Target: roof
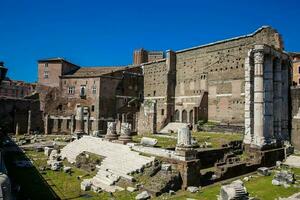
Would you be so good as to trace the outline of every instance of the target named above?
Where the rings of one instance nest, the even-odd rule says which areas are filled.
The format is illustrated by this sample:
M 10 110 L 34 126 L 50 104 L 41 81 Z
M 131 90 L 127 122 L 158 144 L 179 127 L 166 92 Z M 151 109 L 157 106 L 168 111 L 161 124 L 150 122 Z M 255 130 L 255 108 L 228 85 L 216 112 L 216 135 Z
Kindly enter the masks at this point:
M 230 41 L 238 40 L 244 38 L 252 37 L 253 36 L 259 32 L 261 32 L 263 30 L 268 28 L 273 29 L 271 26 L 263 26 L 261 27 L 254 32 L 253 33 L 240 36 L 227 39 L 214 42 L 198 46 L 193 47 L 180 50 L 176 51 L 176 53 L 179 53 L 187 51 L 196 49 L 205 47 L 219 44 L 224 43 Z
M 94 76 L 92 77 L 99 76 L 106 74 L 111 73 L 116 71 L 125 69 L 125 68 L 129 66 L 100 66 L 96 67 L 84 67 L 80 68 L 72 74 L 68 75 L 64 75 L 63 77 L 87 77 Z
M 56 61 L 61 62 L 65 62 L 73 65 L 78 67 L 80 66 L 69 61 L 64 58 L 60 57 L 54 57 L 52 58 L 47 58 L 38 60 L 38 62 L 58 62 Z
M 299 57 L 300 56 L 300 52 L 288 52 L 289 55 L 293 57 Z
M 54 57 L 52 58 L 47 58 L 38 60 L 38 62 L 54 61 L 65 61 L 67 60 L 61 57 Z

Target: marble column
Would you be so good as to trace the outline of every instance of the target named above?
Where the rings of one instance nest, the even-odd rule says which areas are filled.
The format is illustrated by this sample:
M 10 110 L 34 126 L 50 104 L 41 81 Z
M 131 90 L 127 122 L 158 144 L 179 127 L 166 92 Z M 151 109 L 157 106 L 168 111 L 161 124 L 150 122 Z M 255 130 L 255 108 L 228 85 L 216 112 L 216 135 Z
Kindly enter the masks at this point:
M 17 121 L 15 129 L 15 135 L 18 136 L 19 134 L 19 125 Z
M 73 115 L 71 115 L 70 128 L 71 135 L 72 134 L 74 134 L 75 120 L 75 116 Z
M 107 130 L 105 138 L 109 140 L 114 140 L 118 139 L 118 137 L 116 127 L 117 123 L 115 122 L 107 122 Z
M 183 123 L 182 122 L 182 110 L 178 110 L 179 114 L 179 122 Z
M 181 157 L 180 158 L 180 159 L 185 160 L 191 160 L 196 159 L 197 153 L 197 152 L 194 147 L 196 146 L 192 145 L 191 137 L 191 133 L 188 127 L 183 127 L 185 128 L 180 128 L 178 129 L 177 144 L 175 150 L 176 155 Z
M 289 84 L 290 80 L 289 79 L 288 64 L 287 60 L 283 60 L 282 65 L 282 87 L 282 107 L 284 108 L 288 108 L 289 106 Z M 281 133 L 282 139 L 289 141 L 289 137 L 288 124 L 289 118 L 288 109 L 282 109 L 281 114 Z
M 191 147 L 191 135 L 190 131 L 188 127 L 183 127 L 185 128 L 180 128 L 178 129 L 177 144 L 176 146 L 179 147 Z
M 265 55 L 264 64 L 264 70 L 263 74 L 264 80 L 263 86 L 264 85 L 264 134 L 264 138 L 267 143 L 272 143 L 273 139 L 274 139 L 273 120 L 273 59 L 271 55 L 269 54 L 270 55 Z
M 100 131 L 101 123 L 101 119 L 100 121 L 101 116 L 100 109 L 100 100 L 101 102 L 99 94 L 96 95 L 98 95 L 96 99 L 95 108 L 95 119 L 93 123 L 94 127 L 93 128 L 93 135 L 96 136 L 100 135 L 101 129 Z
M 282 139 L 281 132 L 281 121 L 282 103 L 282 86 L 281 67 L 281 60 L 280 58 L 276 58 L 274 61 L 274 100 L 273 98 L 274 104 L 274 123 L 274 135 L 277 140 L 281 140 Z
M 264 131 L 264 93 L 264 82 L 263 73 L 264 57 L 264 53 L 263 49 L 261 50 L 256 50 L 254 53 L 254 130 L 253 141 L 255 146 L 261 147 L 265 144 Z
M 246 144 L 251 144 L 252 140 L 253 132 L 253 106 L 253 72 L 254 74 L 253 67 L 254 69 L 253 62 L 253 54 L 251 49 L 248 53 L 248 55 L 245 60 L 245 129 L 244 138 L 243 142 Z
M 77 135 L 81 135 L 84 134 L 84 123 L 83 108 L 82 106 L 78 106 L 76 109 L 76 125 L 75 132 L 73 132 Z
M 28 116 L 27 129 L 27 133 L 30 134 L 31 132 L 31 110 L 28 110 Z
M 90 114 L 88 110 L 87 115 L 87 117 L 85 123 L 85 129 L 87 134 L 90 135 Z
M 127 123 L 123 123 L 122 121 L 121 126 L 121 134 L 119 138 L 119 141 L 121 141 L 125 143 L 130 142 L 132 141 L 131 130 L 131 124 Z
M 49 116 L 47 113 L 44 118 L 44 131 L 46 135 L 49 134 Z

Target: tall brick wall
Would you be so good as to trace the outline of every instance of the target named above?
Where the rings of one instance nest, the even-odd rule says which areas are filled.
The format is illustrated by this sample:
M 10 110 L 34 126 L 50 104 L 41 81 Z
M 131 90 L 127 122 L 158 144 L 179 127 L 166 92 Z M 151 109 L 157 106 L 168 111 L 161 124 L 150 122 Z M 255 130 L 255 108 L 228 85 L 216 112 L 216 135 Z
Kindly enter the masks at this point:
M 144 64 L 144 95 L 145 99 L 153 99 L 157 100 L 157 128 L 160 129 L 164 119 L 159 116 L 162 109 L 166 109 L 166 105 L 173 104 L 174 106 L 170 112 L 172 116 L 170 117 L 172 121 L 180 121 L 196 123 L 196 121 L 206 117 L 201 112 L 206 110 L 208 120 L 216 121 L 233 124 L 243 124 L 244 120 L 244 63 L 249 49 L 253 48 L 255 44 L 267 44 L 281 50 L 283 45 L 280 35 L 273 29 L 269 27 L 265 27 L 260 29 L 253 34 L 192 48 L 178 51 L 175 52 L 175 61 L 173 68 L 175 74 L 173 86 L 175 87 L 175 94 L 168 98 L 175 99 L 172 103 L 161 99 L 167 97 L 166 90 L 172 83 L 168 79 L 166 75 L 167 69 L 166 64 L 168 59 L 157 62 Z M 208 93 L 207 103 L 209 108 L 202 108 L 200 105 L 204 95 Z M 189 116 L 194 116 L 193 120 L 189 119 Z M 195 114 L 199 111 L 201 116 Z M 179 113 L 179 119 L 175 112 Z

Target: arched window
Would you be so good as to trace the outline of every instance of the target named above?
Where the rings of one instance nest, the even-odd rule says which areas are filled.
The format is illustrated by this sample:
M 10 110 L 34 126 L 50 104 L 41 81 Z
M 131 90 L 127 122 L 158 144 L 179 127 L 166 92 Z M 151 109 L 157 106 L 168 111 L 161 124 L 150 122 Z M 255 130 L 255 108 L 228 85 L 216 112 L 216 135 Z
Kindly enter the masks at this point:
M 177 109 L 175 112 L 175 121 L 178 122 L 179 120 L 179 111 Z
M 184 110 L 182 112 L 182 121 L 183 123 L 187 123 L 187 112 L 188 111 Z
M 189 115 L 189 123 L 193 124 L 194 122 L 193 110 L 190 110 Z

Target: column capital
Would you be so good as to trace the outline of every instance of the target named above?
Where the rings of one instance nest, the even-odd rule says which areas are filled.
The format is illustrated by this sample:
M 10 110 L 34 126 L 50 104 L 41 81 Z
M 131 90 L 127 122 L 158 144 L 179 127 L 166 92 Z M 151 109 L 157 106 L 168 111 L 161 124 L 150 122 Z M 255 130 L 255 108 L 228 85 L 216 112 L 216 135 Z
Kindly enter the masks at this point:
M 255 64 L 263 64 L 264 62 L 264 51 L 262 50 L 255 50 L 254 53 L 254 60 Z

